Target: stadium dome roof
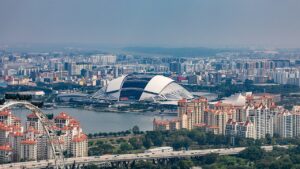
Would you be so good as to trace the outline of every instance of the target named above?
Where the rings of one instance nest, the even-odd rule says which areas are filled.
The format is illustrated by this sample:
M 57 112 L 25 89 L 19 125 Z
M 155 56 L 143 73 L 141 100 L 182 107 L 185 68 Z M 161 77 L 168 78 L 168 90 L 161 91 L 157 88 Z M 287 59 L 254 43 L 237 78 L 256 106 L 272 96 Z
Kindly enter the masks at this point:
M 94 98 L 104 100 L 129 101 L 140 101 L 167 102 L 173 102 L 177 105 L 177 101 L 183 98 L 192 99 L 194 96 L 185 89 L 170 78 L 160 75 L 131 74 L 129 75 L 125 75 L 112 80 L 109 84 L 98 91 L 92 96 Z

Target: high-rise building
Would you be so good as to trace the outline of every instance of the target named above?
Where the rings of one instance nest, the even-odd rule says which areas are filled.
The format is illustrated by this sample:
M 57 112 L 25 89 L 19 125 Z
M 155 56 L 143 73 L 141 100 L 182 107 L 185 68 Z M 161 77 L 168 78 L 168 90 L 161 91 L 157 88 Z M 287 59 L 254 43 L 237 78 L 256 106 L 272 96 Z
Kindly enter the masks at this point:
M 249 120 L 248 120 L 244 122 L 237 122 L 230 119 L 227 123 L 226 126 L 225 135 L 231 136 L 235 136 L 243 138 L 256 138 L 256 132 L 254 124 Z
M 169 70 L 172 72 L 178 73 L 179 74 L 183 73 L 183 67 L 182 63 L 178 62 L 171 62 L 169 65 Z
M 4 111 L 0 112 L 0 162 L 13 162 L 33 160 L 40 160 L 49 159 L 53 158 L 53 153 L 51 148 L 50 141 L 43 128 L 42 124 L 36 115 L 32 113 L 28 115 L 25 124 L 25 131 L 21 125 L 20 119 L 13 115 L 8 109 Z M 54 128 L 61 133 L 58 140 L 54 140 L 53 144 L 62 144 L 63 150 L 65 152 L 70 156 L 77 157 L 83 157 L 88 155 L 88 151 L 87 136 L 83 133 L 81 128 L 79 122 L 72 117 L 65 113 L 60 113 L 59 115 L 55 116 L 53 121 L 55 125 Z
M 202 98 L 191 100 L 193 101 L 189 101 L 185 99 L 183 99 L 178 101 L 178 116 L 184 125 L 181 126 L 188 129 L 192 129 L 195 124 L 198 124 L 204 122 L 204 113 L 207 108 L 208 108 L 208 103 L 206 98 L 202 97 Z
M 0 162 L 3 163 L 7 163 L 12 161 L 13 153 L 11 146 L 9 144 L 5 144 L 5 145 L 0 146 Z
M 256 139 L 265 138 L 266 134 L 268 134 L 271 136 L 273 136 L 273 115 L 270 110 L 271 109 L 262 103 L 257 106 L 254 107 L 253 111 L 250 111 L 249 117 L 252 123 L 254 123 L 256 130 Z
M 275 133 L 279 134 L 279 136 L 285 138 L 289 137 L 293 137 L 293 114 L 291 114 L 288 110 L 284 110 L 284 111 L 278 113 L 276 117 L 277 117 L 277 121 L 275 127 L 276 125 L 276 129 Z

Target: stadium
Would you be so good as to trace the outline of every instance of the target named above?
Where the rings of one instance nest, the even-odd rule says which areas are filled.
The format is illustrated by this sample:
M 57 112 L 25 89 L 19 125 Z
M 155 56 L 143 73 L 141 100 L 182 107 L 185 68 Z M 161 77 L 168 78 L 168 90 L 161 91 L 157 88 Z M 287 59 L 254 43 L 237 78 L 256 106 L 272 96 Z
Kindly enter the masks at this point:
M 194 96 L 185 89 L 170 78 L 160 75 L 131 74 L 129 75 L 125 75 L 110 81 L 108 85 L 102 88 L 98 91 L 92 96 L 95 99 L 101 100 L 120 101 L 148 101 L 157 103 L 168 104 L 177 104 L 177 101 L 183 98 L 192 99 Z

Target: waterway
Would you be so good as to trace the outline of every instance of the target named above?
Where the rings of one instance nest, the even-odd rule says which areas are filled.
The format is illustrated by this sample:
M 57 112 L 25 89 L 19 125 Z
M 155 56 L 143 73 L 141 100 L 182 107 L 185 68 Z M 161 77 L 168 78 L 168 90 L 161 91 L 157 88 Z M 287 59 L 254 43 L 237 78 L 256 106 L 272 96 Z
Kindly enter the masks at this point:
M 46 113 L 52 113 L 55 115 L 61 112 L 65 112 L 76 119 L 79 120 L 82 128 L 85 133 L 107 132 L 111 132 L 124 131 L 130 129 L 135 125 L 139 126 L 140 130 L 147 131 L 154 129 L 152 123 L 154 118 L 161 119 L 169 119 L 174 118 L 177 116 L 161 115 L 156 115 L 150 112 L 146 113 L 142 113 L 130 112 L 123 113 L 99 112 L 81 109 L 71 108 L 58 108 L 50 110 L 42 110 Z M 21 117 L 22 121 L 25 121 L 26 116 L 29 112 L 28 110 L 21 108 L 11 110 L 16 116 Z

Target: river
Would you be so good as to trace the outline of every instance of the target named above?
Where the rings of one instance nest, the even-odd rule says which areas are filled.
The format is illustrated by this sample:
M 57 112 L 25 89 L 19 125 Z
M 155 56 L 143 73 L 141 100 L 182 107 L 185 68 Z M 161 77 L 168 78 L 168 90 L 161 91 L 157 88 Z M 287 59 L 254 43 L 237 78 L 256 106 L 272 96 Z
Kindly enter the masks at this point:
M 146 131 L 154 129 L 153 128 L 152 122 L 154 118 L 161 119 L 166 119 L 175 118 L 175 116 L 163 115 L 154 115 L 154 113 L 123 113 L 99 112 L 73 108 L 58 108 L 51 110 L 42 110 L 47 113 L 52 113 L 55 115 L 61 112 L 65 112 L 76 119 L 79 120 L 82 128 L 85 133 L 107 132 L 111 132 L 124 131 L 130 129 L 135 125 L 139 126 L 140 130 Z M 23 123 L 24 122 L 29 111 L 24 108 L 21 109 L 13 109 L 12 111 L 16 116 L 21 117 Z

